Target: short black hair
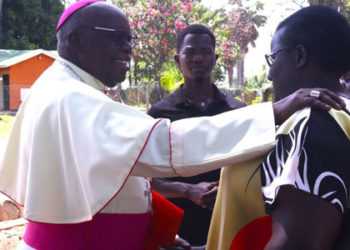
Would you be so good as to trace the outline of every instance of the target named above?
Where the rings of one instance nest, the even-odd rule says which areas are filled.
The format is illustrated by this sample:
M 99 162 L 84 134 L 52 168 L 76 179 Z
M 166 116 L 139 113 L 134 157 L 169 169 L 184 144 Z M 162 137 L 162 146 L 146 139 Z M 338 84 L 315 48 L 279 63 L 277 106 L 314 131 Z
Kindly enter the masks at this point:
M 210 29 L 203 25 L 199 24 L 193 24 L 188 26 L 184 29 L 177 35 L 176 44 L 177 54 L 181 49 L 183 44 L 184 38 L 187 34 L 207 34 L 210 36 L 214 49 L 216 46 L 216 39 L 214 35 Z
M 323 70 L 330 72 L 344 73 L 350 69 L 350 27 L 346 18 L 333 9 L 325 6 L 317 5 L 313 5 L 300 10 L 288 17 L 279 24 L 276 31 L 284 28 L 284 30 L 280 37 L 281 37 L 281 43 L 287 47 L 292 47 L 298 44 L 302 44 Z

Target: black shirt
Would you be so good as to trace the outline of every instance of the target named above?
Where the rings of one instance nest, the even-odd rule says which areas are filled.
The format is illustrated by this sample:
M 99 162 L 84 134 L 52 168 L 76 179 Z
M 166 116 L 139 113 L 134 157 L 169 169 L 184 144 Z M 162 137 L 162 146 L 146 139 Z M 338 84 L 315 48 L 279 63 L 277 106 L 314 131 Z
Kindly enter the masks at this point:
M 309 113 L 306 113 L 305 117 L 296 123 L 289 133 L 277 135 L 277 143 L 261 166 L 261 176 L 266 212 L 270 214 L 278 194 L 279 187 L 283 185 L 290 185 L 298 189 L 318 197 L 333 205 L 342 213 L 346 211 L 349 200 L 348 189 L 349 191 L 350 173 L 349 169 L 350 163 L 350 142 L 347 136 L 333 117 L 327 113 L 314 109 L 310 109 Z
M 174 92 L 157 103 L 153 104 L 148 114 L 155 118 L 167 118 L 173 121 L 186 118 L 205 116 L 211 116 L 215 115 L 245 106 L 245 104 L 237 100 L 231 96 L 218 89 L 214 84 L 212 84 L 214 92 L 214 101 L 203 111 L 191 103 L 186 97 L 182 85 Z M 170 201 L 182 208 L 185 212 L 179 231 L 179 236 L 187 240 L 193 245 L 202 245 L 206 244 L 207 236 L 211 219 L 212 211 L 208 209 L 204 209 L 192 202 L 191 200 L 183 198 L 171 198 Z M 169 180 L 195 184 L 204 181 L 211 182 L 218 181 L 220 177 L 220 169 L 192 177 L 184 177 L 166 178 Z

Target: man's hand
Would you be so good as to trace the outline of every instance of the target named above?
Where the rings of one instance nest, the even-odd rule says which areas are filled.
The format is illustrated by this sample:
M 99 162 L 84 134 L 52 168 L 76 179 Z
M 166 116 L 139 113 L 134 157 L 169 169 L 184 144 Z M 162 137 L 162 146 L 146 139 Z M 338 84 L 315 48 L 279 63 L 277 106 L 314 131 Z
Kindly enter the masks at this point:
M 216 182 L 216 185 L 211 189 L 205 193 L 201 195 L 201 204 L 202 208 L 207 208 L 212 210 L 214 207 L 218 190 L 218 182 Z
M 296 111 L 305 107 L 308 106 L 314 107 L 324 111 L 328 111 L 332 108 L 339 110 L 345 107 L 344 101 L 333 92 L 327 89 L 318 88 L 310 89 L 304 88 L 297 91 L 281 100 L 274 103 L 273 106 L 275 118 L 275 124 L 281 124 Z M 320 92 L 319 98 L 310 96 L 310 90 L 315 90 Z
M 204 208 L 212 208 L 214 205 L 216 197 L 217 192 L 217 188 L 218 182 L 199 182 L 201 183 L 193 184 L 189 185 L 186 192 L 186 197 L 191 200 L 196 204 Z
M 177 235 L 173 246 L 169 248 L 163 248 L 161 247 L 157 249 L 159 250 L 187 250 L 191 249 L 191 245 L 185 240 L 181 238 L 178 236 Z

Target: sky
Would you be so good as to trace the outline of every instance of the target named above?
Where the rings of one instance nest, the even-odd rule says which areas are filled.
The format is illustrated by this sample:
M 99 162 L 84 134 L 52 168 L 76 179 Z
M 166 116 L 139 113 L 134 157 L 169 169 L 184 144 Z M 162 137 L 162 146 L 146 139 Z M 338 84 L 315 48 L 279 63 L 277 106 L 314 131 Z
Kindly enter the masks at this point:
M 270 52 L 270 45 L 271 39 L 276 28 L 279 22 L 303 6 L 307 6 L 307 1 L 299 0 L 299 4 L 295 4 L 293 1 L 283 0 L 261 0 L 264 4 L 264 10 L 262 14 L 268 17 L 267 22 L 263 27 L 258 28 L 259 36 L 255 43 L 256 43 L 256 47 L 254 49 L 250 44 L 248 52 L 245 58 L 245 76 L 247 77 L 259 74 L 261 72 L 263 65 L 267 66 L 264 55 Z M 225 7 L 228 1 L 226 0 L 202 0 L 202 3 L 212 9 L 218 8 Z

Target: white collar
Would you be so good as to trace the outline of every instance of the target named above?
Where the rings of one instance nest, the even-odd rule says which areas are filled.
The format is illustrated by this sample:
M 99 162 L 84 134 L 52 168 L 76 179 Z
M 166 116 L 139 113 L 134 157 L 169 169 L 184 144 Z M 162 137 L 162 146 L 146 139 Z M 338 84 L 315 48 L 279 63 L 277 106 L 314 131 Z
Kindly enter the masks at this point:
M 76 65 L 69 61 L 61 57 L 59 57 L 58 56 L 57 61 L 66 66 L 79 78 L 80 78 L 81 81 L 94 88 L 101 91 L 104 91 L 105 87 L 105 85 L 95 77 L 90 74 Z

